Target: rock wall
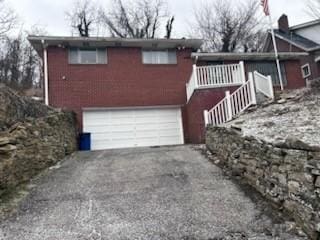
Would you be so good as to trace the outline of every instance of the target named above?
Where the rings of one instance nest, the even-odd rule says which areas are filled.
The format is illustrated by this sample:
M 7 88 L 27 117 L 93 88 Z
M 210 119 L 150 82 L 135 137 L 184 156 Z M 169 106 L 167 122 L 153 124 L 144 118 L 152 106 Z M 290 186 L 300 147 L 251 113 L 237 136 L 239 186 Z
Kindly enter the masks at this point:
M 31 100 L 20 98 L 16 93 L 9 89 L 2 86 L 0 88 L 0 188 L 0 195 L 20 184 L 28 181 L 42 170 L 56 163 L 77 149 L 77 142 L 76 121 L 73 113 L 67 112 L 57 111 L 37 102 Z
M 276 146 L 261 140 L 256 139 L 252 137 L 243 137 L 240 131 L 230 128 L 208 128 L 206 135 L 206 143 L 207 147 L 217 158 L 222 166 L 229 169 L 235 176 L 241 176 L 244 180 L 277 206 L 290 214 L 300 226 L 302 226 L 311 239 L 320 239 L 320 152 L 316 149 L 298 141 L 291 140 L 287 143 Z
M 16 92 L 2 84 L 0 84 L 0 131 L 4 130 L 16 122 L 25 120 L 28 118 L 35 118 L 44 117 L 51 113 L 56 112 L 52 108 L 33 100 L 27 97 L 19 96 Z

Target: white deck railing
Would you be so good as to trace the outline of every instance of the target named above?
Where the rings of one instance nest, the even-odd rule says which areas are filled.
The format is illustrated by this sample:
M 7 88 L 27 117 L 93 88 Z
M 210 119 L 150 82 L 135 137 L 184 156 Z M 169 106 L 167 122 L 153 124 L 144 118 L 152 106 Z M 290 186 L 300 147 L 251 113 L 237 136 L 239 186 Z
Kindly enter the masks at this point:
M 244 111 L 252 105 L 256 104 L 256 97 L 252 72 L 249 75 L 249 80 L 242 85 L 241 87 L 231 94 L 227 90 L 225 98 L 220 101 L 215 107 L 208 111 L 204 111 L 205 126 L 212 125 L 217 126 L 232 120 L 236 116 Z
M 196 71 L 196 65 L 193 65 L 193 70 L 189 81 L 186 85 L 187 93 L 187 101 L 189 101 L 189 100 L 193 94 L 194 90 L 198 88 L 197 84 L 196 73 L 195 75 Z
M 271 76 L 265 76 L 256 71 L 254 73 L 254 78 L 255 84 L 257 91 L 261 92 L 262 93 L 268 97 L 272 99 L 274 99 L 274 93 L 272 80 Z
M 194 65 L 192 74 L 190 80 L 187 85 L 187 100 L 189 101 L 195 89 L 211 88 L 226 87 L 231 86 L 242 85 L 245 81 L 245 74 L 244 63 L 240 62 L 239 64 L 220 65 L 210 66 L 198 66 Z

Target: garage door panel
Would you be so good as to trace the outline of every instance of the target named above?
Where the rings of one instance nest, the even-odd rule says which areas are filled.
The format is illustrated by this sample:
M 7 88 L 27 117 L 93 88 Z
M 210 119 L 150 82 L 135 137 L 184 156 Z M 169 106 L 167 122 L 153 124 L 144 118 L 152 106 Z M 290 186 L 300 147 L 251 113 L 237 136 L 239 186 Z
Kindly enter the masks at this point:
M 159 135 L 159 139 L 160 141 L 163 140 L 168 140 L 177 139 L 177 141 L 179 140 L 180 136 L 177 134 L 171 134 L 167 133 L 169 134 L 163 134 Z
M 135 138 L 134 136 L 130 137 L 126 136 L 126 137 L 118 135 L 119 136 L 115 136 L 109 137 L 105 135 L 104 134 L 104 138 L 103 135 L 101 135 L 93 134 L 93 137 L 92 142 L 100 143 L 103 142 L 109 142 L 116 141 L 114 142 L 124 141 L 130 141 L 134 142 Z
M 142 131 L 138 132 L 140 131 L 135 132 L 135 136 L 134 134 L 135 137 L 140 139 L 145 137 L 152 138 L 157 138 L 158 136 L 158 132 L 155 132 L 154 130 L 151 130 L 147 131 Z
M 98 125 L 94 126 L 88 126 L 84 128 L 85 133 L 86 132 L 95 133 L 103 133 L 103 132 L 107 133 L 114 132 L 125 132 L 134 131 L 135 128 L 134 125 L 118 125 L 120 127 L 117 127 L 117 125 L 100 125 L 101 126 Z
M 113 140 L 108 147 L 109 149 L 112 148 L 126 148 L 135 147 L 136 145 L 135 143 L 135 139 L 115 139 L 117 140 Z M 104 146 L 104 149 L 106 149 L 106 146 Z
M 158 128 L 161 130 L 173 129 L 177 129 L 177 127 L 176 127 L 178 123 L 179 122 L 169 122 L 167 123 L 160 123 L 158 124 Z
M 113 126 L 114 125 L 134 125 L 135 123 L 135 122 L 134 118 L 111 118 L 107 120 L 107 123 L 105 119 L 104 123 L 105 122 L 109 125 Z
M 138 123 L 145 123 L 156 122 L 158 117 L 156 114 L 153 114 L 147 115 L 137 112 L 137 114 L 135 116 L 135 122 Z
M 84 121 L 84 128 L 89 129 L 99 129 L 100 132 L 102 128 L 103 129 L 107 129 L 107 131 L 117 128 L 121 128 L 119 127 L 126 129 L 134 129 L 135 125 L 135 123 L 130 121 L 124 122 L 123 123 L 119 122 L 111 122 L 111 121 L 107 123 L 108 122 L 101 122 L 97 121 L 99 122 L 91 122 L 86 124 Z
M 106 125 L 112 126 L 116 124 L 132 124 L 132 126 L 135 122 L 134 118 L 117 118 L 113 119 L 113 118 L 108 119 L 108 118 L 103 119 L 99 118 L 100 119 L 88 119 L 84 121 L 84 123 L 86 126 L 93 125 L 93 126 Z
M 117 132 L 109 132 L 95 133 L 91 134 L 92 139 L 99 140 L 109 140 L 124 139 L 128 139 L 133 138 L 134 140 L 134 132 L 132 131 L 119 131 Z
M 83 122 L 83 130 L 86 132 L 90 132 L 92 136 L 92 149 L 97 150 L 115 148 L 137 147 L 148 146 L 183 144 L 183 135 L 181 115 L 181 110 L 177 108 L 169 109 L 155 109 L 149 108 L 147 109 L 135 109 L 88 111 L 84 111 Z
M 138 123 L 133 127 L 138 131 L 144 131 L 155 130 L 155 128 L 158 128 L 158 125 L 155 123 Z

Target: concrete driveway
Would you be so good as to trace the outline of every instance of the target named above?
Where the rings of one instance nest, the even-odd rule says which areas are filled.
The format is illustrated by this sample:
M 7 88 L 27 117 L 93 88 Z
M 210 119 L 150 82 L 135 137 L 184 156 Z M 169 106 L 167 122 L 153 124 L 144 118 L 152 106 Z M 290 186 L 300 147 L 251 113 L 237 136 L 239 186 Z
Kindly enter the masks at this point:
M 224 176 L 221 170 L 210 162 L 191 146 L 132 149 L 79 153 L 63 163 L 59 169 L 52 170 L 45 176 L 35 181 L 36 186 L 22 203 L 16 215 L 0 223 L 0 239 L 11 240 L 46 240 L 137 239 L 263 239 L 275 239 L 266 229 L 272 230 L 274 226 L 270 219 L 260 212 L 259 208 L 234 183 Z M 297 239 L 293 236 L 288 235 L 288 239 Z

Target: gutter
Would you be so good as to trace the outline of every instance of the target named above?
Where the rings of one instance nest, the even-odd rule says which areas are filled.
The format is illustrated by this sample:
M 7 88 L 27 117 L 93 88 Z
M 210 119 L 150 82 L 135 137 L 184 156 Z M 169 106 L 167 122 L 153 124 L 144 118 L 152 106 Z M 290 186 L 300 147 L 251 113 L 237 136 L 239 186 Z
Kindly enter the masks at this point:
M 217 60 L 244 61 L 248 61 L 253 60 L 251 61 L 270 60 L 274 60 L 275 57 L 273 53 L 265 53 L 267 52 L 262 53 L 256 52 L 258 53 L 192 53 L 191 56 L 192 59 L 204 60 L 213 61 Z M 308 56 L 308 52 L 281 52 L 279 53 L 280 59 L 280 60 L 295 59 L 299 59 L 299 58 L 304 56 Z
M 44 91 L 45 103 L 48 107 L 49 103 L 49 99 L 48 78 L 48 63 L 47 46 L 45 45 L 45 41 L 43 38 L 41 41 L 43 48 L 43 58 L 44 76 Z
M 51 36 L 39 36 L 29 35 L 28 38 L 32 45 L 35 45 L 39 43 L 44 41 L 48 45 L 57 45 L 62 44 L 60 45 L 82 46 L 83 43 L 89 43 L 93 45 L 91 46 L 112 47 L 121 45 L 123 47 L 143 47 L 150 48 L 158 45 L 165 48 L 175 48 L 180 46 L 184 46 L 187 48 L 191 48 L 195 50 L 199 49 L 203 42 L 201 39 L 165 39 L 161 38 L 151 39 L 124 38 L 104 37 L 71 37 L 55 36 L 57 37 Z

